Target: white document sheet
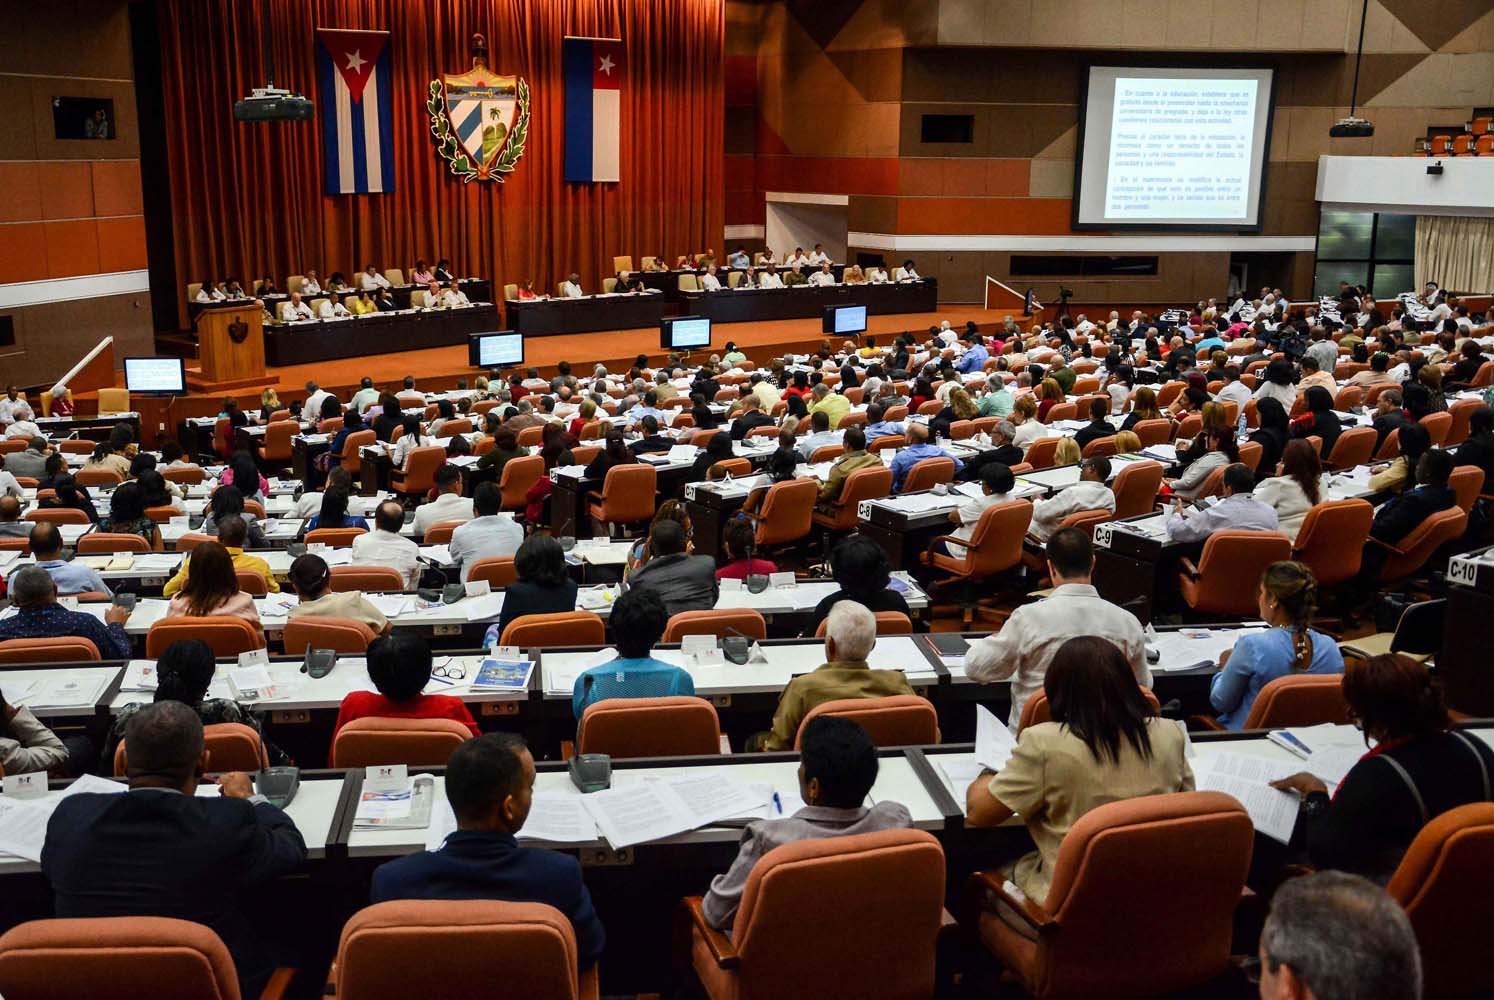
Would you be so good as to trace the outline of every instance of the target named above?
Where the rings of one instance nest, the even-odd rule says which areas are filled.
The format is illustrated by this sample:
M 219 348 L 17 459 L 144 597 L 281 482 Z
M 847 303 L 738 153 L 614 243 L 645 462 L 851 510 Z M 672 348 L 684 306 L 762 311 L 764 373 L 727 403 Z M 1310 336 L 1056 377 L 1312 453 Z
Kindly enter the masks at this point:
M 977 725 L 975 745 L 975 760 L 981 766 L 999 772 L 1009 760 L 1017 745 L 1016 739 L 1005 724 L 1000 721 L 990 710 L 981 705 L 976 705 Z
M 597 838 L 596 824 L 584 805 L 583 796 L 556 792 L 534 794 L 530 812 L 517 837 L 522 840 L 538 840 L 554 843 L 589 843 Z
M 583 797 L 587 809 L 610 846 L 617 848 L 665 838 L 727 818 L 754 814 L 765 804 L 752 787 L 733 780 L 717 771 L 616 787 Z
M 1274 789 L 1267 783 L 1303 769 L 1297 762 L 1272 761 L 1263 758 L 1225 752 L 1196 759 L 1195 776 L 1197 790 L 1219 791 L 1236 798 L 1247 811 L 1257 831 L 1283 844 L 1289 843 L 1297 820 L 1300 802 L 1297 794 Z

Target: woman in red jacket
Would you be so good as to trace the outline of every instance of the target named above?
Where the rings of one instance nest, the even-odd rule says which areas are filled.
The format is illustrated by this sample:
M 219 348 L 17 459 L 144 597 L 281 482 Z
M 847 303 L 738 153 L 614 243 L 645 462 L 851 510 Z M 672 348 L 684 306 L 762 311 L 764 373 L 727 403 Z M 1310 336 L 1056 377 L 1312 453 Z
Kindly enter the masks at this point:
M 481 734 L 478 726 L 464 703 L 458 698 L 447 695 L 422 693 L 433 679 L 433 660 L 430 646 L 422 639 L 403 630 L 375 639 L 369 646 L 366 658 L 368 673 L 378 692 L 353 691 L 343 699 L 333 736 L 334 746 L 337 732 L 346 724 L 360 718 L 374 717 L 406 719 L 427 718 L 446 718 L 462 723 L 476 736 Z

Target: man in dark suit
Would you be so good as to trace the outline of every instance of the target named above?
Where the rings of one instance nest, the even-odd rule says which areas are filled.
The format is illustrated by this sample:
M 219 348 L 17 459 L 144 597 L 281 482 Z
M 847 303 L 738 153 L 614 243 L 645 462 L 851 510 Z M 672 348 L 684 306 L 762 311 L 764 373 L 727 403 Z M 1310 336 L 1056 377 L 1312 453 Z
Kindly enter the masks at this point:
M 1386 502 L 1375 512 L 1369 539 L 1364 546 L 1360 572 L 1353 582 L 1355 597 L 1361 600 L 1373 591 L 1379 573 L 1390 553 L 1385 545 L 1398 545 L 1431 515 L 1455 506 L 1457 497 L 1447 484 L 1455 465 L 1452 453 L 1439 450 L 1428 450 L 1421 456 L 1415 471 L 1415 486 Z
M 677 442 L 660 432 L 658 419 L 651 414 L 646 414 L 640 419 L 641 438 L 630 445 L 630 450 L 636 455 L 664 452 L 668 452 Z
M 684 611 L 708 610 L 714 607 L 718 596 L 714 559 L 709 556 L 686 554 L 686 531 L 677 521 L 661 520 L 653 526 L 648 541 L 649 559 L 629 574 L 628 584 L 632 588 L 653 590 L 663 603 L 669 617 Z
M 543 903 L 555 907 L 570 920 L 576 937 L 579 968 L 585 970 L 595 963 L 605 944 L 605 931 L 594 909 L 577 860 L 567 854 L 534 848 L 520 848 L 516 838 L 531 809 L 535 771 L 533 757 L 520 736 L 503 733 L 489 733 L 460 745 L 449 760 L 445 778 L 446 794 L 458 824 L 439 850 L 411 855 L 379 866 L 372 878 L 371 901 L 375 903 L 396 899 L 491 900 Z
M 249 776 L 238 771 L 220 776 L 221 797 L 197 797 L 199 772 L 207 765 L 202 724 L 196 711 L 179 702 L 163 701 L 142 708 L 127 724 L 125 741 L 130 790 L 119 794 L 79 793 L 61 801 L 50 819 L 40 865 L 53 888 L 57 918 L 152 916 L 178 918 L 206 925 L 222 938 L 235 962 L 243 997 L 258 996 L 275 965 L 269 951 L 250 926 L 242 897 L 246 890 L 296 870 L 307 857 L 303 838 L 288 815 L 254 793 Z

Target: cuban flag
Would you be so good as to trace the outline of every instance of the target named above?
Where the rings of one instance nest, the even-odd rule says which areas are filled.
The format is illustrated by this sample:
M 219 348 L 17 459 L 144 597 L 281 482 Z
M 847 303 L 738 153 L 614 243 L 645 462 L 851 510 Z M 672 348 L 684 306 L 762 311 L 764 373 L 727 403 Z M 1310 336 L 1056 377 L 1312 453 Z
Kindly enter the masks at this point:
M 394 190 L 391 57 L 388 32 L 318 29 L 317 66 L 326 194 L 388 193 Z
M 565 116 L 564 136 L 565 142 L 564 179 L 569 182 L 618 182 L 620 178 L 620 105 L 624 50 L 620 39 L 565 37 L 563 43 L 564 102 Z

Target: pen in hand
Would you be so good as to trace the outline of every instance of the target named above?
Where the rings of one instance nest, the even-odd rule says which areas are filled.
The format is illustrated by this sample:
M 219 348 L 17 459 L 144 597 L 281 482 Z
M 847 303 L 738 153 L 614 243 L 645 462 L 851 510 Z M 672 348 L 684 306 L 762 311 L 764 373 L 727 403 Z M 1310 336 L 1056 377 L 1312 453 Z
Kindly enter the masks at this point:
M 779 794 L 775 791 L 772 796 L 772 800 L 776 813 L 781 816 L 783 813 L 783 808 L 781 799 Z

